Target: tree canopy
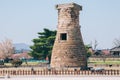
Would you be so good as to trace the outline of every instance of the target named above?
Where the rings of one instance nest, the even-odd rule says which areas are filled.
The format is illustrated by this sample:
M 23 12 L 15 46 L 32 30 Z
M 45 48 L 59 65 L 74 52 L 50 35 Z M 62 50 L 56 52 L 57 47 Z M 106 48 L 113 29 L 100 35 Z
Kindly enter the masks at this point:
M 0 42 L 0 59 L 5 59 L 10 57 L 14 52 L 14 47 L 12 41 L 9 39 L 5 39 L 4 41 Z
M 85 48 L 87 52 L 87 56 L 86 54 L 87 58 L 88 58 L 92 55 L 92 54 L 93 53 L 88 50 L 92 47 L 89 45 L 85 45 Z
M 42 32 L 38 32 L 38 36 L 39 34 L 38 38 L 36 38 L 32 40 L 34 44 L 34 45 L 30 47 L 32 49 L 30 53 L 29 54 L 36 59 L 41 59 L 42 60 L 46 58 L 47 56 L 50 60 L 51 56 L 52 49 L 54 42 L 56 33 L 55 29 L 54 31 L 44 28 L 44 31 Z

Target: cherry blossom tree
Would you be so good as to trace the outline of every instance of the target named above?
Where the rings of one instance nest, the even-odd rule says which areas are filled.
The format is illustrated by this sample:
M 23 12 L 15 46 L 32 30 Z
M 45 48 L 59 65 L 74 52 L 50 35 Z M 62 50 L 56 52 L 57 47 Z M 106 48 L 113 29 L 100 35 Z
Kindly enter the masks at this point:
M 5 39 L 5 40 L 0 42 L 0 58 L 2 59 L 9 58 L 14 52 L 14 47 L 12 42 L 13 41 L 9 39 Z

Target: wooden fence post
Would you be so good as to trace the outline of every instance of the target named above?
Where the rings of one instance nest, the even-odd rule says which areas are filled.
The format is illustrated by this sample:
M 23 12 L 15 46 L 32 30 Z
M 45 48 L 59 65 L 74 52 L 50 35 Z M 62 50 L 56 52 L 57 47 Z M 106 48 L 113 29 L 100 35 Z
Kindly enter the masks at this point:
M 120 75 L 120 71 L 118 69 L 117 71 L 117 75 Z
M 89 69 L 88 71 L 88 76 L 89 74 Z
M 30 71 L 28 69 L 28 75 L 30 75 Z
M 116 70 L 113 70 L 113 75 L 116 75 Z
M 111 70 L 111 75 L 113 75 L 113 70 Z
M 13 73 L 14 75 L 18 75 L 15 73 L 18 71 L 14 70 Z
M 109 72 L 105 75 L 110 75 L 110 70 L 106 70 Z
M 24 69 L 23 71 L 23 75 L 25 75 Z

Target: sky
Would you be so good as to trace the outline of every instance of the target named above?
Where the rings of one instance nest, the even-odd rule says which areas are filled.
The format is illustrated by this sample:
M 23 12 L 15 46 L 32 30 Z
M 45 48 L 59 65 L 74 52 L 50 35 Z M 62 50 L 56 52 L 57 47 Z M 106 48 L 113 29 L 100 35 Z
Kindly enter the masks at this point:
M 84 43 L 85 44 L 90 44 L 94 45 L 94 43 L 95 39 L 98 43 L 97 49 L 109 49 L 113 47 L 114 45 L 113 43 L 116 38 L 119 38 L 120 40 L 120 0 L 0 0 L 0 41 L 5 40 L 5 38 L 11 39 L 13 42 L 14 43 L 25 43 L 30 45 L 34 44 L 32 43 L 32 39 L 39 37 L 37 33 L 43 31 L 44 28 L 47 28 L 51 30 L 56 30 L 57 28 L 57 19 L 58 17 L 56 8 L 55 10 L 55 5 L 57 4 L 72 3 L 72 2 L 82 5 L 83 9 L 80 13 L 80 22 L 82 35 Z

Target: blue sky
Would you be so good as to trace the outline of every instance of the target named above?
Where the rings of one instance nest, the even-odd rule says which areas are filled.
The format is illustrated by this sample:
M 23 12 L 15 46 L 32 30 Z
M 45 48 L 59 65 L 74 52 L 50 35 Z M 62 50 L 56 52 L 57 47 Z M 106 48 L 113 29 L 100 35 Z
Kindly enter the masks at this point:
M 98 42 L 99 43 L 97 48 L 112 48 L 113 46 L 113 42 L 115 38 L 119 38 L 120 40 L 120 0 L 0 0 L 0 41 L 5 39 L 6 38 L 13 40 L 13 43 L 21 43 L 32 44 L 32 40 L 33 38 L 37 38 L 37 33 L 43 30 L 43 28 L 48 28 L 52 30 L 55 30 L 57 25 L 57 10 L 55 9 L 55 5 L 58 4 L 69 3 L 74 2 L 83 6 L 83 9 L 80 14 L 80 20 L 81 30 L 83 38 L 85 44 L 94 43 L 94 40 L 97 40 Z

